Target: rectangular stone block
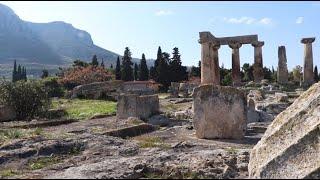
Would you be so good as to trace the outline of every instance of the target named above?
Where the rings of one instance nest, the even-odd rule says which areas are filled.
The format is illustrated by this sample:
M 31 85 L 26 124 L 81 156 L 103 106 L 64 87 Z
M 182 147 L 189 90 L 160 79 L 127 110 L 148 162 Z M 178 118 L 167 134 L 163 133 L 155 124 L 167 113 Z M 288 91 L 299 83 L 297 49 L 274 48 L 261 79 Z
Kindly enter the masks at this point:
M 245 132 L 246 128 L 247 108 L 247 104 L 246 97 L 244 92 L 232 87 L 217 86 L 210 84 L 205 84 L 198 87 L 194 89 L 193 98 L 194 117 L 193 121 L 194 127 L 196 131 L 196 135 L 198 138 L 213 139 L 217 138 L 236 139 L 240 139 L 244 137 Z
M 151 115 L 156 114 L 159 112 L 159 100 L 158 95 L 149 95 L 141 96 L 134 94 L 126 94 L 124 95 L 120 95 L 118 99 L 117 108 L 117 118 L 120 119 L 126 119 L 129 117 L 135 117 L 139 118 L 143 120 L 146 119 L 151 116 Z

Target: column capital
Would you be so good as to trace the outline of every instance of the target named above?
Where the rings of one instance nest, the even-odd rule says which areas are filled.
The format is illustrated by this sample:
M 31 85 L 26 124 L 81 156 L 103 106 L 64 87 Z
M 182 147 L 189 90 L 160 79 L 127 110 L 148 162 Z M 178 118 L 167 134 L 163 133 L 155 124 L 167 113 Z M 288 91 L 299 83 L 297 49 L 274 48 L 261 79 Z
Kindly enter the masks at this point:
M 264 45 L 264 41 L 254 41 L 251 45 L 254 47 L 262 47 Z
M 215 50 L 218 50 L 220 47 L 220 43 L 216 41 L 211 41 L 210 43 L 211 47 Z
M 233 49 L 239 49 L 242 45 L 242 44 L 236 41 L 232 41 L 228 43 L 229 47 Z
M 303 38 L 301 39 L 301 43 L 305 44 L 312 43 L 315 41 L 315 37 L 311 37 L 313 38 Z

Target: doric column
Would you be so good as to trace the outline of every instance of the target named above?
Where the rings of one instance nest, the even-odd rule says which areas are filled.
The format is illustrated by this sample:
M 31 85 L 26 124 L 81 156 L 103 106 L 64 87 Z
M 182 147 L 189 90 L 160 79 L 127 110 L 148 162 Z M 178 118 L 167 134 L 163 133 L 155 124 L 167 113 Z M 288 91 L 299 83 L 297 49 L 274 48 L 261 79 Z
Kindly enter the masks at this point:
M 303 85 L 305 86 L 309 86 L 313 84 L 314 82 L 313 65 L 313 59 L 312 44 L 315 40 L 315 38 L 304 38 L 300 41 L 304 44 L 304 64 L 303 81 Z
M 264 78 L 263 67 L 262 49 L 262 47 L 264 44 L 264 42 L 262 41 L 255 41 L 257 42 L 253 42 L 252 45 L 254 48 L 254 67 L 253 65 L 254 70 L 253 72 L 254 78 L 254 82 L 258 82 L 259 83 Z
M 220 48 L 220 44 L 216 42 L 211 41 L 204 33 L 200 33 L 200 38 L 199 42 L 201 45 L 201 84 L 207 84 L 211 83 L 216 84 L 220 84 L 219 62 L 218 57 L 218 49 Z
M 232 77 L 233 85 L 239 85 L 241 83 L 240 66 L 240 61 L 239 48 L 243 45 L 237 42 L 231 42 L 228 44 L 231 49 L 232 47 Z
M 287 64 L 286 51 L 285 46 L 279 46 L 278 49 L 278 65 L 277 76 L 277 80 L 279 84 L 286 84 L 288 81 L 288 73 Z

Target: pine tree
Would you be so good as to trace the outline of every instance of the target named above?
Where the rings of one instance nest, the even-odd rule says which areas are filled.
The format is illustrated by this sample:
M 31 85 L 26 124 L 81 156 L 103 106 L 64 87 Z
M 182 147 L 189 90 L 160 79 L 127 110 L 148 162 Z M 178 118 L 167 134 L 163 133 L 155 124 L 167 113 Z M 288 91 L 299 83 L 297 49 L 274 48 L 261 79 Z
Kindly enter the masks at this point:
M 139 80 L 138 73 L 139 69 L 137 64 L 135 62 L 134 67 L 134 79 L 135 81 Z
M 103 58 L 100 66 L 104 68 L 105 68 L 105 67 L 104 63 Z
M 139 75 L 139 79 L 140 81 L 144 81 L 149 80 L 149 72 L 146 61 L 145 56 L 145 54 L 142 54 L 142 58 L 140 62 L 140 66 L 139 70 L 140 68 Z
M 120 58 L 118 55 L 117 62 L 115 72 L 116 80 L 121 80 L 121 67 L 120 62 Z
M 17 68 L 16 59 L 14 62 L 14 66 L 12 74 L 12 82 L 16 82 L 17 80 Z
M 99 63 L 97 59 L 97 57 L 95 54 L 92 59 L 91 65 L 96 67 L 97 65 L 98 67 Z
M 317 82 L 319 81 L 319 76 L 317 66 L 315 66 L 314 71 L 314 81 Z
M 182 66 L 181 56 L 177 47 L 176 46 L 173 50 L 172 56 L 169 66 L 170 64 L 170 72 L 171 80 L 174 82 L 179 82 L 185 80 L 187 80 L 188 77 L 187 68 Z
M 133 81 L 134 79 L 133 74 L 133 70 L 131 66 L 134 64 L 130 61 L 132 60 L 131 53 L 128 47 L 126 47 L 124 53 L 124 55 L 122 59 L 121 77 L 121 79 L 124 81 Z

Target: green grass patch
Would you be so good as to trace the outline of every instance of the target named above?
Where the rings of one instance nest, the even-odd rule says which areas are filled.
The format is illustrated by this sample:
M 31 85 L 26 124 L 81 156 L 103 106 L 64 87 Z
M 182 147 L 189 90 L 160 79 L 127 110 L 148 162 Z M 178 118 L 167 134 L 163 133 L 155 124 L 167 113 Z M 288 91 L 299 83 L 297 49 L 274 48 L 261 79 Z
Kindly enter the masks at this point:
M 70 100 L 64 99 L 60 99 L 56 100 L 53 100 L 52 104 L 54 109 L 65 109 L 67 118 L 74 119 L 81 119 L 79 120 L 89 119 L 94 116 L 99 115 L 111 115 L 116 113 L 116 102 L 100 100 L 94 100 L 74 99 Z
M 139 141 L 138 146 L 139 144 L 140 148 L 151 148 L 158 147 L 162 149 L 168 149 L 171 147 L 168 144 L 164 143 L 164 141 L 159 137 L 144 136 L 138 137 L 135 139 Z
M 28 167 L 32 170 L 42 169 L 43 168 L 57 163 L 60 162 L 59 158 L 54 156 L 49 156 L 51 157 L 41 157 L 35 160 L 33 160 L 28 163 Z
M 4 178 L 9 177 L 16 175 L 18 175 L 18 171 L 10 169 L 3 169 L 5 170 L 0 170 L 0 178 Z

